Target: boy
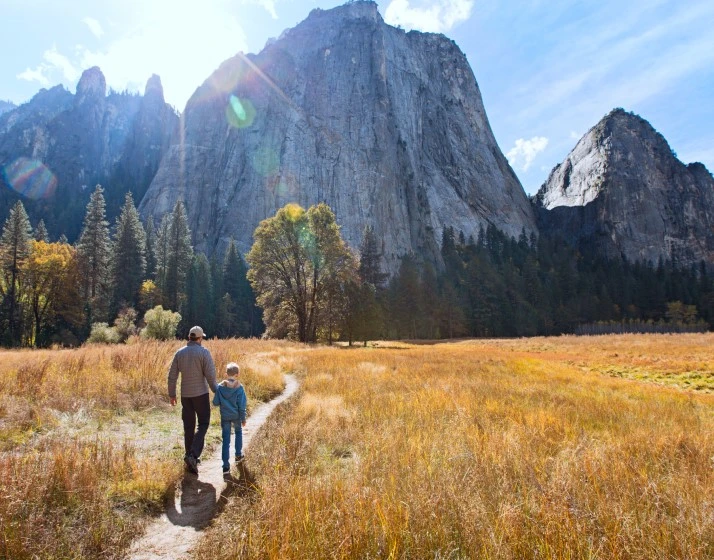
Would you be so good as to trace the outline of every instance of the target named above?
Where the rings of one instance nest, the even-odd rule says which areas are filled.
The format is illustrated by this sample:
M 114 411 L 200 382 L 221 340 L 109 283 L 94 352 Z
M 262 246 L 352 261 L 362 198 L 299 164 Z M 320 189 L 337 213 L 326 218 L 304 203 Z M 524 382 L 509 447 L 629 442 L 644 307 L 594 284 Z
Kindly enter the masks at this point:
M 247 397 L 244 389 L 237 377 L 240 371 L 239 365 L 231 361 L 226 367 L 227 378 L 218 385 L 213 400 L 213 404 L 220 407 L 222 438 L 222 450 L 223 472 L 228 473 L 230 469 L 229 459 L 231 426 L 235 426 L 235 458 L 237 462 L 243 459 L 242 448 L 242 429 L 246 424 Z

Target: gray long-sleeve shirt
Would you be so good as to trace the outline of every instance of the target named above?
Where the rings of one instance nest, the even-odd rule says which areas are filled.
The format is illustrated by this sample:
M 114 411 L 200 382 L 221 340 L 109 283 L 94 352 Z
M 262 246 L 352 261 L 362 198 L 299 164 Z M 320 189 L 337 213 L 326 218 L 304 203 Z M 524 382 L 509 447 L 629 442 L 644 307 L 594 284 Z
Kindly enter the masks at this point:
M 186 346 L 178 350 L 175 354 L 168 373 L 168 392 L 170 398 L 176 398 L 176 388 L 179 372 L 182 374 L 181 397 L 195 397 L 208 393 L 209 385 L 214 394 L 217 390 L 215 366 L 210 352 L 201 346 L 199 342 L 189 341 Z

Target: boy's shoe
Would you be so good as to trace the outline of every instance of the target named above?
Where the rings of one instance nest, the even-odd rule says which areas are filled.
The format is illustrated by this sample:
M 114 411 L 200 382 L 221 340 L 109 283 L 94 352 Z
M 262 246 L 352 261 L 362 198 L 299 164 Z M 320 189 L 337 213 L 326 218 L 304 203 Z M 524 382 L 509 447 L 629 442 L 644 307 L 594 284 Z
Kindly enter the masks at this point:
M 191 455 L 186 455 L 184 459 L 184 460 L 189 471 L 195 474 L 198 474 L 197 459 Z
M 245 456 L 246 455 L 242 454 L 240 455 L 236 455 L 235 458 L 236 463 L 240 462 L 244 460 Z
M 225 465 L 223 468 L 222 466 L 222 472 L 225 474 L 230 472 L 230 466 L 226 467 Z

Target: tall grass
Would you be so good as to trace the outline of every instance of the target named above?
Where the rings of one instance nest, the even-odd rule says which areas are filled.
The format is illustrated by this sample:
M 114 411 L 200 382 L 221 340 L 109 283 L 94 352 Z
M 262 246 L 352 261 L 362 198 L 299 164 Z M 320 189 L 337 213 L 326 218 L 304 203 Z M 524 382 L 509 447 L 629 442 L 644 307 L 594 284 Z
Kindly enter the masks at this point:
M 0 478 L 2 485 L 0 500 L 0 558 L 119 558 L 149 517 L 162 509 L 164 497 L 183 473 L 182 452 L 175 443 L 182 440 L 180 414 L 168 405 L 166 377 L 171 358 L 182 342 L 141 342 L 125 346 L 89 345 L 76 350 L 0 351 Z M 269 398 L 283 388 L 282 372 L 297 345 L 280 342 L 228 340 L 204 342 L 213 354 L 220 379 L 228 361 L 237 361 L 242 367 L 241 376 L 251 403 Z M 77 432 L 66 425 L 78 419 L 90 429 Z
M 234 499 L 197 549 L 197 558 L 604 558 L 626 559 L 714 558 L 714 397 L 612 377 L 606 368 L 637 364 L 644 371 L 680 373 L 684 370 L 710 371 L 712 335 L 687 337 L 605 337 L 585 340 L 572 338 L 476 342 L 422 346 L 402 345 L 401 349 L 316 349 L 302 356 L 304 378 L 300 401 L 282 410 L 252 446 L 247 466 L 257 476 L 255 499 Z

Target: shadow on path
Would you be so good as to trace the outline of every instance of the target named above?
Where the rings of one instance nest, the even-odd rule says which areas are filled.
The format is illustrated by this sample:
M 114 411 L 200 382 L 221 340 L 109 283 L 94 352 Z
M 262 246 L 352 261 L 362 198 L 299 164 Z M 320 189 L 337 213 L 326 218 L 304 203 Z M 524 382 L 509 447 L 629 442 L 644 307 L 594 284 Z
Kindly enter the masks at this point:
M 223 478 L 226 485 L 219 498 L 215 506 L 213 517 L 216 517 L 222 513 L 230 498 L 234 497 L 243 498 L 250 498 L 258 495 L 258 488 L 255 482 L 255 479 L 246 466 L 244 460 L 237 465 L 238 476 L 237 477 L 232 473 L 224 473 Z
M 187 472 L 181 481 L 170 490 L 166 497 L 165 512 L 148 526 L 143 536 L 134 541 L 126 557 L 132 560 L 174 560 L 190 558 L 192 549 L 204 528 L 217 516 L 221 514 L 231 497 L 251 498 L 260 495 L 254 477 L 243 462 L 237 463 L 232 473 L 222 473 L 221 447 L 217 446 L 215 450 L 205 458 L 204 463 L 199 467 L 200 477 Z M 248 449 L 253 436 L 276 407 L 297 392 L 299 383 L 293 375 L 285 375 L 286 386 L 281 395 L 257 407 L 248 418 L 243 434 L 244 449 Z
M 214 506 L 216 502 L 216 489 L 211 483 L 201 481 L 196 475 L 187 473 L 181 482 L 179 500 L 176 500 L 176 486 L 168 495 L 166 501 L 166 515 L 172 524 L 185 527 L 192 527 L 197 529 L 205 527 L 214 515 Z

